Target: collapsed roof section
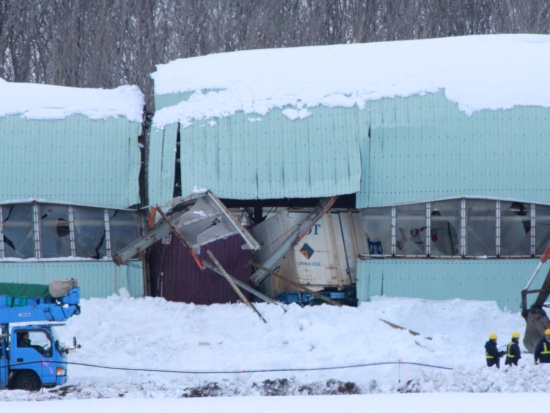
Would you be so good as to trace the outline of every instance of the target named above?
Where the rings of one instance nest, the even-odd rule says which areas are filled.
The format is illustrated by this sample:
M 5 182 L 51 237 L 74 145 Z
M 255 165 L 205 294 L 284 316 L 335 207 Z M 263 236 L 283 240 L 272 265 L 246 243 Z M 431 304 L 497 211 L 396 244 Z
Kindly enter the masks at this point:
M 211 191 L 207 190 L 203 192 L 197 192 L 185 197 L 174 198 L 170 203 L 152 209 L 148 233 L 117 252 L 113 257 L 113 261 L 118 265 L 122 265 L 155 243 L 173 232 L 182 240 L 192 253 L 199 247 L 224 238 L 237 234 L 242 236 L 244 243 L 242 248 L 256 250 L 260 248 L 259 244 Z M 161 218 L 157 218 L 157 213 Z
M 247 301 L 238 288 L 240 287 L 264 301 L 273 302 L 273 300 L 232 276 L 225 269 L 210 250 L 205 249 L 209 259 L 200 256 L 201 252 L 201 247 L 229 237 L 233 235 L 239 235 L 243 238 L 244 243 L 241 248 L 255 251 L 260 249 L 260 245 L 248 231 L 211 191 L 206 190 L 202 192 L 196 192 L 186 197 L 175 198 L 171 202 L 161 206 L 154 207 L 151 211 L 149 222 L 149 232 L 113 255 L 113 261 L 118 265 L 123 265 L 161 240 L 166 240 L 167 244 L 171 243 L 170 235 L 174 234 L 188 250 L 200 270 L 208 269 L 225 278 L 246 304 Z M 272 269 L 287 251 L 309 232 L 312 227 L 323 215 L 327 213 L 335 202 L 337 197 L 322 199 L 317 207 L 296 223 L 292 229 L 286 234 L 282 243 L 268 258 L 252 276 L 251 280 L 257 285 L 272 273 Z M 250 261 L 248 265 L 256 264 Z

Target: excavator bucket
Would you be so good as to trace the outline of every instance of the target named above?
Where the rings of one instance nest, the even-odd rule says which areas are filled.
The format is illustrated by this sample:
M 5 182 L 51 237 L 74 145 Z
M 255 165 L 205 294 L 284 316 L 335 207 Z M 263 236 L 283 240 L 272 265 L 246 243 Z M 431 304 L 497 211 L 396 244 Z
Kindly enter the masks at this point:
M 546 329 L 550 328 L 550 320 L 542 307 L 533 308 L 533 307 L 522 314 L 526 321 L 526 329 L 523 341 L 525 347 L 529 353 L 534 353 L 537 344 L 543 336 Z
M 550 321 L 544 309 L 546 301 L 550 295 L 550 270 L 549 270 L 541 288 L 537 290 L 528 290 L 528 289 L 543 263 L 547 261 L 550 255 L 550 245 L 541 257 L 541 260 L 525 289 L 522 292 L 522 315 L 526 322 L 526 329 L 523 341 L 524 346 L 530 353 L 534 353 L 537 344 L 544 335 L 544 331 L 550 328 Z M 536 300 L 529 308 L 527 304 L 527 294 L 538 293 Z

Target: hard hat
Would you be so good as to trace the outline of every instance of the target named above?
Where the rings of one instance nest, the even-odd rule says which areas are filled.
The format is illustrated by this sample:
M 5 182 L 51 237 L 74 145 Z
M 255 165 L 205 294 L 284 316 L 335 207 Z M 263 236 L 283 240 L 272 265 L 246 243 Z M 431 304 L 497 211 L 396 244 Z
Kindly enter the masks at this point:
M 494 340 L 498 339 L 497 338 L 497 334 L 493 333 L 492 333 L 489 335 L 489 339 Z
M 550 335 L 550 329 L 546 329 L 544 334 L 546 335 Z
M 519 339 L 520 337 L 520 333 L 516 331 L 512 333 L 512 338 L 516 338 Z

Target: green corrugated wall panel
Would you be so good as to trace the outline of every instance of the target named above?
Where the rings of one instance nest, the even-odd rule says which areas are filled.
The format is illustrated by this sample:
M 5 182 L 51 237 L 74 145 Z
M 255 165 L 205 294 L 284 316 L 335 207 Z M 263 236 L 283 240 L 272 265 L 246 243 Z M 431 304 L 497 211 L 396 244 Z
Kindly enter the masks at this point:
M 154 99 L 155 101 L 155 110 L 158 111 L 166 107 L 174 106 L 183 101 L 185 101 L 195 92 L 187 92 L 185 93 L 174 93 L 159 95 L 155 95 Z
M 305 183 L 303 178 L 309 176 L 309 161 L 307 161 L 310 157 L 309 142 L 312 138 L 312 132 L 308 130 L 304 122 L 295 123 L 287 122 L 281 122 L 281 140 L 283 148 L 284 182 L 285 187 L 288 197 L 303 198 L 302 187 Z M 269 157 L 269 152 L 265 154 Z
M 291 120 L 284 115 L 282 110 L 276 109 L 263 116 L 239 113 L 230 117 L 213 120 L 196 121 L 189 127 L 182 129 L 182 191 L 187 194 L 196 186 L 207 187 L 222 198 L 245 199 L 261 199 L 291 197 L 315 197 L 354 193 L 360 188 L 361 162 L 358 136 L 354 131 L 366 128 L 360 123 L 364 119 L 349 109 L 317 107 L 309 109 L 310 115 L 304 119 Z
M 370 139 L 372 118 L 371 120 L 372 113 L 368 111 L 362 110 L 356 112 L 361 121 L 357 122 L 358 126 L 358 137 L 360 152 L 359 152 L 361 168 L 361 177 L 360 188 L 370 188 L 371 170 L 370 172 L 371 164 L 370 160 L 371 156 L 371 150 L 372 140 Z M 356 194 L 356 203 L 358 203 L 362 193 L 360 192 Z
M 113 118 L 93 120 L 81 115 L 76 115 L 56 120 L 30 120 L 15 116 L 0 118 L 0 163 L 3 167 L 2 186 L 0 193 L 2 200 L 40 199 L 77 204 L 98 205 L 115 208 L 125 208 L 139 203 L 139 172 L 141 164 L 138 136 L 141 132 L 141 124 L 129 121 L 125 118 Z
M 225 118 L 196 121 L 182 130 L 182 178 L 183 192 L 188 194 L 196 186 L 210 188 L 221 197 L 240 199 L 325 196 L 358 192 L 356 207 L 362 208 L 465 196 L 523 200 L 538 203 L 550 204 L 550 192 L 546 183 L 548 179 L 547 161 L 550 150 L 546 144 L 550 134 L 550 109 L 537 107 L 519 107 L 507 110 L 486 110 L 467 115 L 445 97 L 444 90 L 436 93 L 366 102 L 363 108 L 330 108 L 321 106 L 307 109 L 311 114 L 306 118 L 291 120 L 284 115 L 284 109 L 274 109 L 264 116 L 239 113 Z
M 164 108 L 174 106 L 182 102 L 187 101 L 190 97 L 196 93 L 201 94 L 205 94 L 211 92 L 219 92 L 223 90 L 218 88 L 206 88 L 199 91 L 193 91 L 181 92 L 162 94 L 155 94 L 154 98 L 155 104 L 155 111 L 157 112 Z
M 285 152 L 285 142 L 292 145 L 292 135 L 289 133 L 281 133 L 281 139 L 270 139 L 269 134 L 269 126 L 273 121 L 266 119 L 266 122 L 257 122 L 259 135 L 257 141 L 260 142 L 266 142 L 268 146 L 265 149 L 262 144 L 255 145 L 255 152 L 258 162 L 256 166 L 258 173 L 258 180 L 257 191 L 261 199 L 267 197 L 271 194 L 281 195 L 285 186 L 285 171 L 288 166 L 290 174 L 296 176 L 293 164 L 294 156 L 290 156 L 290 161 L 287 165 L 286 156 L 290 155 L 291 147 L 287 147 Z M 272 162 L 271 159 L 277 159 L 282 162 Z
M 129 291 L 131 295 L 137 297 L 141 297 L 146 296 L 147 292 L 146 285 L 146 281 L 142 264 L 140 261 L 131 261 L 126 265 L 117 267 L 119 270 L 124 269 L 126 278 L 126 282 L 127 286 L 125 288 Z
M 259 140 L 255 132 L 255 128 L 248 128 L 249 120 L 241 118 L 243 116 L 235 116 L 229 126 L 230 128 L 227 135 L 221 133 L 221 131 L 217 134 L 218 140 L 229 138 L 231 145 L 227 150 L 220 152 L 219 156 L 225 160 L 223 161 L 231 166 L 230 175 L 232 177 L 230 190 L 232 194 L 231 198 L 244 199 L 256 198 L 256 194 L 258 189 L 258 172 L 257 151 L 260 145 Z M 215 165 L 211 165 L 215 171 Z M 266 168 L 270 165 L 262 165 Z M 182 147 L 185 152 L 185 145 Z M 185 186 L 190 182 L 185 182 Z M 220 119 L 219 124 L 223 123 Z M 224 121 L 230 118 L 225 118 Z
M 367 301 L 374 296 L 407 297 L 441 300 L 460 298 L 466 300 L 495 301 L 501 308 L 516 312 L 520 312 L 521 293 L 540 260 L 426 260 L 388 259 L 386 260 L 357 260 L 357 293 L 359 301 Z M 540 288 L 547 271 L 544 267 L 533 283 L 532 289 Z M 535 297 L 530 297 L 529 305 L 533 302 Z
M 368 177 L 363 178 L 357 200 L 357 208 L 391 205 L 454 197 L 471 196 L 524 200 L 537 203 L 550 204 L 550 190 L 548 184 L 548 162 L 550 151 L 547 141 L 550 137 L 550 109 L 538 107 L 518 107 L 507 110 L 487 110 L 476 112 L 470 116 L 459 110 L 457 104 L 448 101 L 442 92 L 403 98 L 384 99 L 367 103 L 366 108 L 371 114 L 371 135 L 368 154 L 362 153 L 362 164 L 364 169 L 368 164 Z
M 178 127 L 177 124 L 171 124 L 162 129 L 152 128 L 150 134 L 150 138 L 148 162 L 148 187 L 149 205 L 163 204 L 170 201 L 173 197 L 174 189 L 177 134 Z M 182 170 L 190 166 L 182 164 Z
M 77 279 L 81 288 L 81 298 L 97 297 L 102 298 L 115 294 L 119 294 L 121 288 L 127 289 L 132 296 L 144 296 L 144 284 L 140 261 L 131 262 L 132 266 L 117 266 L 111 262 L 97 262 L 77 261 L 71 262 L 52 261 L 48 262 L 0 262 L 0 282 L 39 284 L 47 284 L 52 280 L 68 278 L 73 278 Z

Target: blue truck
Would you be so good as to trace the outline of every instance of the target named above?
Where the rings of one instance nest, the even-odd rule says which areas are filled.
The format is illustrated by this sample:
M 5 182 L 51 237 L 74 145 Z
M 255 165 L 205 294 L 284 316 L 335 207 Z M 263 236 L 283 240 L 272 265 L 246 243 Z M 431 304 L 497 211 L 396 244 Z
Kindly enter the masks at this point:
M 0 283 L 0 389 L 17 389 L 36 391 L 44 387 L 52 387 L 64 384 L 67 380 L 67 353 L 78 346 L 74 338 L 72 348 L 63 348 L 55 333 L 54 327 L 65 321 L 72 316 L 80 314 L 80 288 L 74 279 L 54 280 L 48 285 L 8 283 Z

